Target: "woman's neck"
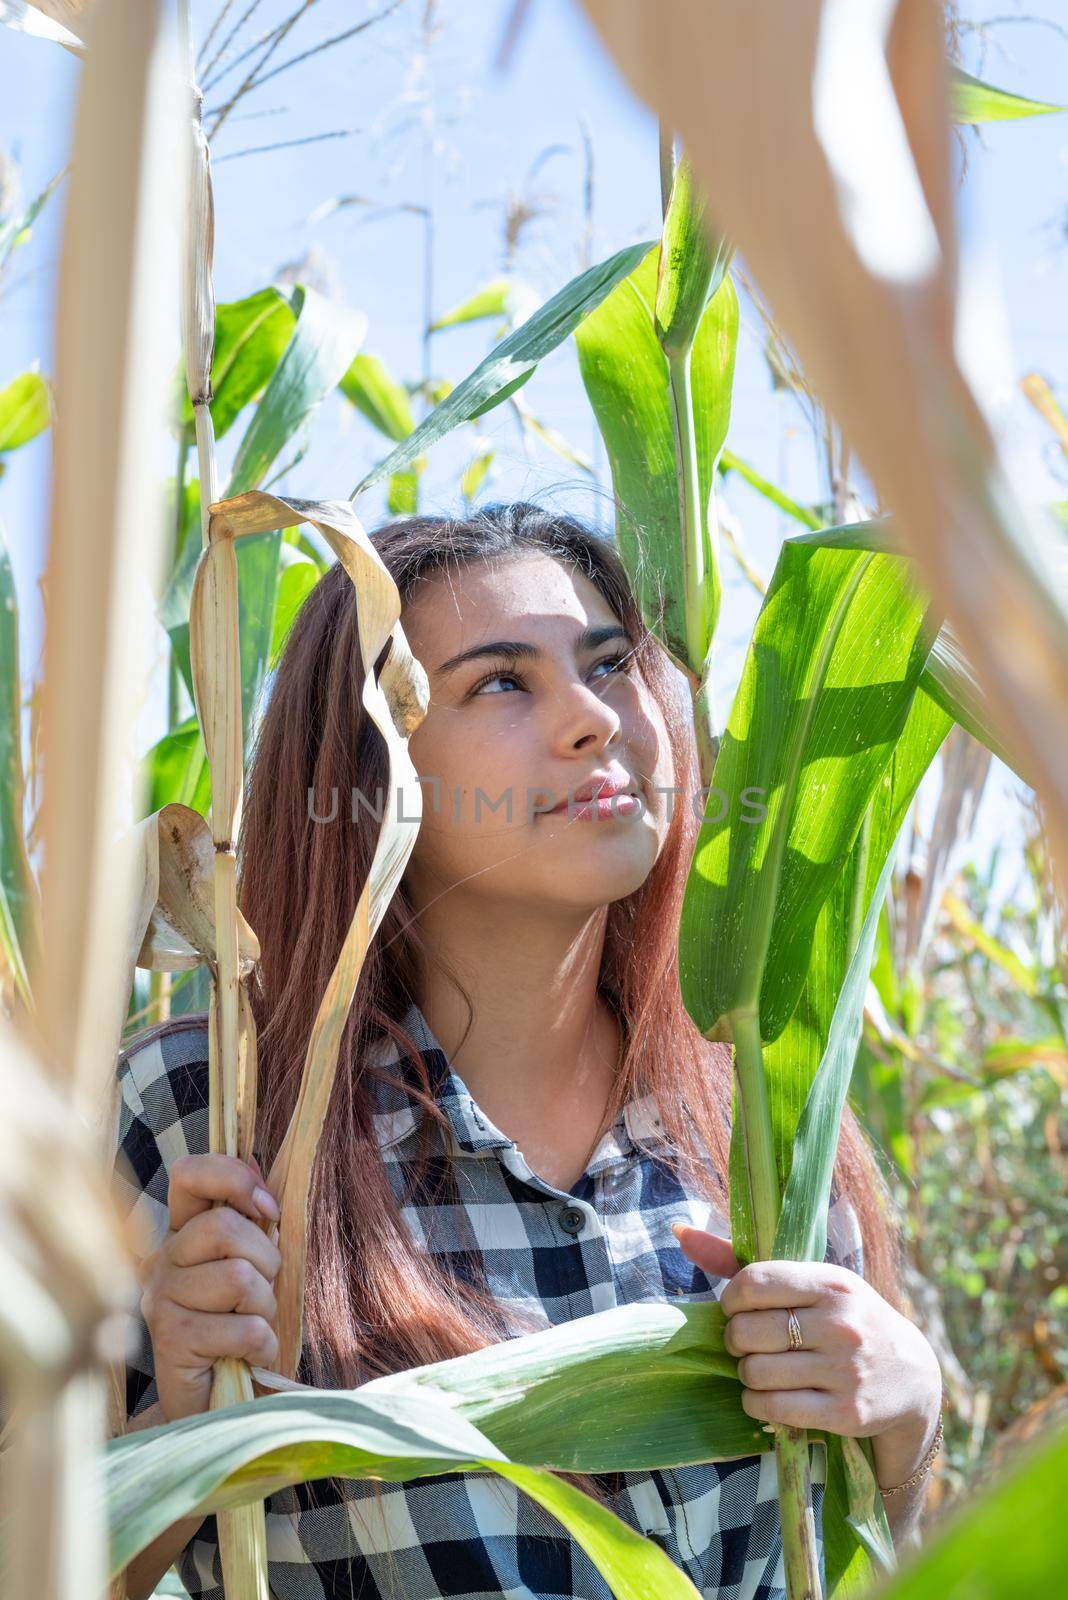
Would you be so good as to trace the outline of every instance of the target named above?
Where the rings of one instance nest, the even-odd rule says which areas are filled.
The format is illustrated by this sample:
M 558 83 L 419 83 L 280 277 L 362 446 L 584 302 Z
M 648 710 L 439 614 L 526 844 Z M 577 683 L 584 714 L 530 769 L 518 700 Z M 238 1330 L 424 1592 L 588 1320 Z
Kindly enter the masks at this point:
M 615 1076 L 620 1044 L 619 1022 L 598 989 L 606 916 L 604 908 L 572 923 L 514 918 L 482 900 L 472 909 L 451 894 L 441 901 L 442 915 L 422 914 L 419 922 L 429 953 L 457 975 L 470 996 L 475 1015 L 469 1026 L 465 1000 L 432 958 L 419 1004 L 430 1028 L 479 1105 L 501 1131 L 516 1139 L 515 1127 L 537 1128 L 558 1118 L 562 1106 L 579 1105 L 600 1117 Z

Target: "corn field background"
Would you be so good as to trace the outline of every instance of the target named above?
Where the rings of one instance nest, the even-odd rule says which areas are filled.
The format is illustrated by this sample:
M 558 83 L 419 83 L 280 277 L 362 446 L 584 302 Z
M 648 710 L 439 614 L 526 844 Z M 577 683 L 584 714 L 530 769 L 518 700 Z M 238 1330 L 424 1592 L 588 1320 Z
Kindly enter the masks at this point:
M 190 12 L 215 189 L 216 432 L 221 496 L 254 489 L 307 499 L 343 498 L 503 339 L 571 278 L 635 241 L 658 238 L 662 219 L 656 118 L 623 85 L 577 5 L 447 5 L 428 0 L 260 5 L 251 9 L 196 2 Z M 1048 838 L 1035 792 L 959 727 L 943 745 L 907 824 L 879 934 L 851 1100 L 875 1140 L 907 1226 L 909 1298 L 941 1360 L 948 1399 L 946 1447 L 929 1484 L 927 1526 L 968 1502 L 1025 1440 L 1068 1415 L 1068 1185 L 1068 965 Z M 80 60 L 56 41 L 0 28 L 0 568 L 5 751 L 2 812 L 5 1014 L 19 1013 L 36 924 L 32 881 L 41 850 L 40 656 L 54 401 L 51 384 L 56 266 Z M 1068 22 L 1051 1 L 997 12 L 974 0 L 947 8 L 947 52 L 966 72 L 1049 109 L 1009 107 L 955 133 L 965 248 L 997 270 L 1010 326 L 990 325 L 988 383 L 1014 445 L 1018 487 L 1068 525 L 1068 115 Z M 733 413 L 716 485 L 725 577 L 715 671 L 717 700 L 727 708 L 783 537 L 865 518 L 874 496 L 813 394 L 742 261 L 731 269 L 742 300 Z M 566 344 L 539 364 L 530 384 L 370 489 L 357 503 L 362 520 L 508 498 L 548 497 L 611 530 L 612 473 L 573 354 Z M 138 713 L 137 742 L 147 801 L 129 825 L 175 801 L 206 814 L 211 780 L 191 693 L 189 602 L 200 539 L 197 451 L 181 368 L 178 300 L 172 323 L 173 430 L 160 436 L 151 469 L 165 486 L 166 578 L 140 621 L 156 662 Z M 247 750 L 289 622 L 335 552 L 308 524 L 246 541 L 238 557 L 242 597 L 241 727 Z M 205 968 L 136 974 L 124 1036 L 165 1015 L 209 1006 Z M 306 343 L 315 355 L 286 395 L 278 377 Z M 182 1593 L 172 1572 L 159 1592 Z

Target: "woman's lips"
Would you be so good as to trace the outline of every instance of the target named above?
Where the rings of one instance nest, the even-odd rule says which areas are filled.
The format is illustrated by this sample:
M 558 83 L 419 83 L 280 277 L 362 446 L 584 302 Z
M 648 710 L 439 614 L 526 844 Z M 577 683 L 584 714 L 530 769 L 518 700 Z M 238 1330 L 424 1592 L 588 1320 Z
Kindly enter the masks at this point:
M 640 809 L 640 798 L 634 791 L 620 791 L 610 795 L 603 795 L 591 800 L 566 800 L 542 815 L 568 815 L 576 820 L 622 819 L 633 814 Z

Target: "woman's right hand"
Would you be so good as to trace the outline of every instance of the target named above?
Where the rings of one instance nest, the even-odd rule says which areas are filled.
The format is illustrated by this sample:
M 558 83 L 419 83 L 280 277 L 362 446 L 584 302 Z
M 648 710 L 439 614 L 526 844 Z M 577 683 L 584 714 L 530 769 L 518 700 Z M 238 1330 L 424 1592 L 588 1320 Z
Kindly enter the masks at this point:
M 252 1364 L 268 1366 L 277 1358 L 278 1342 L 273 1325 L 278 1310 L 272 1284 L 282 1261 L 276 1243 L 263 1231 L 279 1219 L 279 1208 L 266 1189 L 257 1163 L 247 1164 L 236 1157 L 216 1153 L 180 1156 L 170 1166 L 168 1201 L 170 1226 L 161 1246 L 141 1263 L 138 1275 L 143 1286 L 140 1307 L 151 1336 L 160 1406 L 168 1422 L 209 1410 L 213 1364 L 222 1356 L 240 1357 Z

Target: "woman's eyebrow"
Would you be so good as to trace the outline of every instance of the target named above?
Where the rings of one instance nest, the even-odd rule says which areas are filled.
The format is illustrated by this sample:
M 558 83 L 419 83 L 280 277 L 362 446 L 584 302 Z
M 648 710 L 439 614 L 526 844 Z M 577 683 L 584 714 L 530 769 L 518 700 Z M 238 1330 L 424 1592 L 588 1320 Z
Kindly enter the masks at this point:
M 440 676 L 449 673 L 467 661 L 484 657 L 504 658 L 513 660 L 537 658 L 543 653 L 537 646 L 527 642 L 511 641 L 497 641 L 477 646 L 449 658 L 434 669 L 435 675 Z M 575 648 L 579 651 L 591 649 L 611 639 L 619 638 L 630 644 L 629 634 L 618 624 L 588 627 L 577 636 Z

